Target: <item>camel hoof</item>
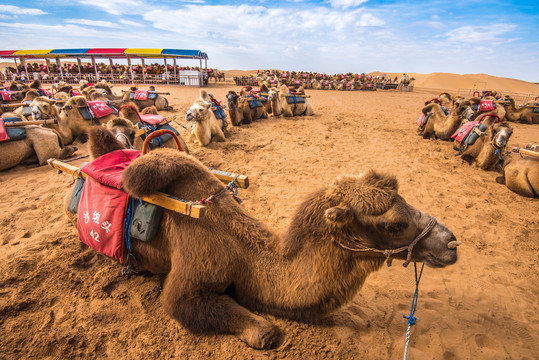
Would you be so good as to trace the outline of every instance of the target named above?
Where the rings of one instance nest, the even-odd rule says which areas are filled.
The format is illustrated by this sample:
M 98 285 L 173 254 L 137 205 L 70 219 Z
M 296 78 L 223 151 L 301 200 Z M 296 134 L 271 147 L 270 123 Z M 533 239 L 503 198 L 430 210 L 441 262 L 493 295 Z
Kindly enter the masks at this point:
M 251 327 L 246 330 L 237 337 L 248 345 L 256 349 L 269 349 L 278 347 L 281 342 L 282 344 L 282 333 L 277 327 L 270 323 L 264 323 L 259 326 L 255 327 Z

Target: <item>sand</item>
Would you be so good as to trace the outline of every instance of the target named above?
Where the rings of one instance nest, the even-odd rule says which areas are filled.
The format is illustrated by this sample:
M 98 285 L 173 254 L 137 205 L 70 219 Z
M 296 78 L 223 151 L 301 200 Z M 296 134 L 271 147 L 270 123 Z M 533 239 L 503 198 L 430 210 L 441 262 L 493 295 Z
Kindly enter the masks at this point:
M 416 121 L 424 101 L 433 98 L 438 92 L 417 86 L 412 94 L 389 91 L 363 92 L 309 91 L 316 116 L 290 119 L 272 117 L 230 130 L 225 143 L 214 143 L 204 149 L 191 144 L 191 153 L 209 167 L 249 175 L 252 186 L 239 192 L 249 212 L 280 232 L 287 227 L 293 211 L 307 194 L 323 186 L 340 174 L 358 173 L 370 168 L 395 174 L 399 181 L 401 195 L 412 205 L 433 215 L 449 227 L 462 242 L 458 263 L 443 269 L 425 268 L 420 287 L 416 325 L 412 328 L 409 359 L 539 359 L 538 258 L 539 200 L 523 198 L 494 181 L 496 173 L 482 171 L 456 158 L 450 142 L 422 139 L 416 135 Z M 403 268 L 400 261 L 371 275 L 351 304 L 341 311 L 341 320 L 334 325 L 305 324 L 261 314 L 281 328 L 285 335 L 284 343 L 277 349 L 265 351 L 251 349 L 232 335 L 203 336 L 190 334 L 164 313 L 159 301 L 163 276 L 138 275 L 127 278 L 120 275 L 121 265 L 89 249 L 78 240 L 76 229 L 69 223 L 62 207 L 63 196 L 73 182 L 71 177 L 46 167 L 21 165 L 0 174 L 0 359 L 55 359 L 59 358 L 122 359 L 395 359 L 402 358 L 406 325 L 401 313 L 408 313 L 414 289 L 413 266 Z M 199 92 L 198 88 L 161 87 L 173 93 L 169 98 L 179 122 Z M 514 133 L 509 146 L 523 146 L 529 142 L 539 143 L 539 126 L 514 124 Z M 229 81 L 209 88 L 222 100 L 229 89 L 239 89 Z M 188 131 L 176 126 L 185 138 Z M 76 154 L 87 153 L 84 146 Z M 443 83 L 436 83 L 436 88 L 444 88 Z

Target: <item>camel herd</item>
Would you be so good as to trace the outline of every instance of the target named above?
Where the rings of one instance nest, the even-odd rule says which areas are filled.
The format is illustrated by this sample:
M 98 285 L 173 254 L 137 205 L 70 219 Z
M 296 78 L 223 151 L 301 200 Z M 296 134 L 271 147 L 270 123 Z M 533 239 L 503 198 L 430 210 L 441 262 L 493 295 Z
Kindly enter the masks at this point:
M 281 71 L 279 70 L 258 70 L 256 74 L 247 76 L 234 77 L 235 85 L 246 86 L 258 86 L 265 82 L 266 86 L 279 88 L 281 85 L 285 85 L 292 89 L 296 89 L 300 87 L 305 89 L 328 90 L 337 90 L 344 91 L 361 90 L 374 91 L 377 89 L 392 89 L 408 87 L 414 79 L 409 77 L 406 73 L 399 79 L 396 77 L 393 79 L 384 75 L 375 77 L 371 75 L 352 73 L 328 75 L 323 73 L 309 72 Z
M 499 171 L 503 174 L 495 180 L 505 185 L 511 190 L 523 196 L 530 197 L 539 197 L 539 153 L 533 145 L 529 145 L 533 150 L 522 151 L 530 156 L 517 155 L 506 148 L 513 131 L 510 122 L 518 122 L 528 124 L 539 124 L 539 104 L 534 101 L 517 108 L 514 100 L 509 96 L 503 98 L 494 91 L 486 91 L 468 99 L 458 96 L 456 97 L 444 92 L 437 98 L 427 101 L 418 120 L 418 134 L 425 138 L 433 138 L 444 140 L 453 141 L 453 148 L 462 159 L 484 170 Z

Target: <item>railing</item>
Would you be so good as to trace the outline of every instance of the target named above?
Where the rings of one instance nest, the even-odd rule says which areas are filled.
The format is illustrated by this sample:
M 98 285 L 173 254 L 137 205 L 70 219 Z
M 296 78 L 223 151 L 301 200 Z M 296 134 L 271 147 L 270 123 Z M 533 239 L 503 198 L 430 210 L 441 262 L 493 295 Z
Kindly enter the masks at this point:
M 39 74 L 30 75 L 30 81 L 34 80 L 38 80 L 45 84 L 50 84 L 62 81 L 72 84 L 78 84 L 81 80 L 85 80 L 91 83 L 95 83 L 103 80 L 109 83 L 118 85 L 139 84 L 179 85 L 190 86 L 203 86 L 200 75 L 171 74 L 133 74 L 133 78 L 130 73 L 126 74 L 98 74 L 97 77 L 95 73 L 81 74 L 82 75 L 76 74 L 66 73 L 62 75 L 59 73 L 51 73 L 43 75 Z
M 535 94 L 524 93 L 506 92 L 501 92 L 497 91 L 497 93 L 503 97 L 507 95 L 514 99 L 516 105 L 524 105 L 529 102 L 535 100 L 539 95 Z M 458 95 L 468 98 L 473 97 L 474 93 L 477 92 L 481 95 L 484 90 L 472 89 L 458 88 Z

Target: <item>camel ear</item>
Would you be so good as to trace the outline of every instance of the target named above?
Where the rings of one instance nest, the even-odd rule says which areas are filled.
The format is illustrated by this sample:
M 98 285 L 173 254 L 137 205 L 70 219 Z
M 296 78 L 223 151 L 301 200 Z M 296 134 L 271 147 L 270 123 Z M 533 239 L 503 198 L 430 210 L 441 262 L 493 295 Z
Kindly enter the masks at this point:
M 336 206 L 328 209 L 325 211 L 325 215 L 326 221 L 335 225 L 340 226 L 344 226 L 352 222 L 354 216 L 353 212 L 349 208 Z

